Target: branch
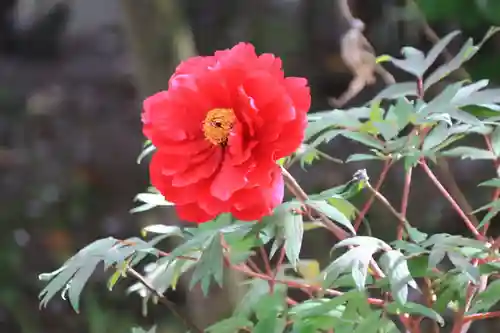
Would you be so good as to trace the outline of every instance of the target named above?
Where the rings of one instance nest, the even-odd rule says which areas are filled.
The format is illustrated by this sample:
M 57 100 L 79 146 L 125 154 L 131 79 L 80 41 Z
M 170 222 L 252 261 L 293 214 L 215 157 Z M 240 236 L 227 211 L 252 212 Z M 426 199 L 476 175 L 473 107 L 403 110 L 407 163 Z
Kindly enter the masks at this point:
M 442 194 L 449 202 L 455 210 L 463 220 L 466 226 L 478 240 L 486 241 L 486 238 L 479 232 L 474 224 L 464 211 L 457 203 L 455 200 L 440 182 L 436 177 L 425 161 L 426 160 L 421 160 L 419 164 L 424 170 L 428 176 L 431 180 L 436 186 Z
M 375 198 L 375 195 L 372 194 L 366 202 L 358 216 L 354 224 L 354 229 L 357 231 L 363 219 L 372 205 Z M 392 164 L 392 159 L 388 159 L 384 162 L 384 166 L 380 175 L 374 188 L 377 191 L 379 191 L 383 183 Z
M 199 328 L 191 321 L 185 316 L 180 313 L 175 304 L 170 301 L 162 294 L 157 291 L 144 277 L 131 267 L 127 267 L 127 273 L 131 275 L 147 288 L 151 293 L 157 297 L 159 302 L 168 308 L 187 328 L 193 332 L 200 333 L 204 331 Z

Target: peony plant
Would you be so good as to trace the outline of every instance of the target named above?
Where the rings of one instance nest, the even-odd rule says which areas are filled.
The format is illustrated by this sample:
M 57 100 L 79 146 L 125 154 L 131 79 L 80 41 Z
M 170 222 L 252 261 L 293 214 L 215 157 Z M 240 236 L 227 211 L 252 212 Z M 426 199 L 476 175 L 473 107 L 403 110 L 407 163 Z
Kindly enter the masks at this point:
M 152 188 L 135 199 L 144 203 L 133 209 L 134 213 L 161 206 L 173 206 L 183 225 L 161 224 L 144 227 L 142 236 L 124 240 L 108 237 L 93 242 L 69 259 L 56 271 L 39 275 L 47 284 L 39 296 L 43 307 L 59 292 L 78 312 L 81 291 L 99 263 L 104 263 L 104 269 L 110 272 L 108 288 L 126 278 L 136 279 L 128 291 L 141 295 L 145 306 L 151 301 L 163 304 L 175 314 L 190 332 L 336 332 L 439 332 L 466 333 L 474 321 L 500 317 L 500 312 L 490 310 L 500 299 L 500 238 L 489 234 L 489 227 L 500 208 L 500 179 L 498 175 L 479 186 L 493 188 L 491 202 L 472 211 L 458 188 L 444 186 L 429 166 L 445 167 L 444 161 L 455 158 L 491 161 L 497 171 L 500 164 L 500 89 L 488 87 L 487 79 L 471 83 L 469 79 L 450 84 L 432 100 L 425 97 L 430 88 L 464 64 L 497 29 L 492 29 L 479 45 L 469 39 L 457 54 L 435 69 L 429 69 L 458 32 L 449 33 L 426 54 L 409 46 L 403 49 L 404 58 L 380 57 L 412 75 L 414 80 L 388 86 L 366 105 L 350 109 L 308 113 L 312 101 L 306 79 L 285 77 L 279 58 L 271 54 L 257 55 L 252 44 L 242 43 L 207 57 L 195 57 L 180 63 L 169 82 L 168 89 L 145 99 L 142 117 L 144 135 L 149 139 L 139 160 L 151 154 L 149 168 Z M 372 183 L 369 170 L 360 169 L 346 184 L 308 195 L 287 169 L 298 160 L 303 166 L 326 156 L 321 145 L 341 136 L 366 146 L 366 153 L 350 155 L 346 162 L 375 161 L 384 165 L 378 180 Z M 176 287 L 181 276 L 191 271 L 190 287 L 199 286 L 208 297 L 212 282 L 222 286 L 224 273 L 229 270 L 238 272 L 245 280 L 246 295 L 230 316 L 208 327 L 199 327 L 164 296 L 165 290 Z M 417 168 L 422 170 L 463 221 L 470 235 L 427 234 L 414 227 L 407 215 L 410 189 L 415 186 L 413 172 Z M 360 226 L 375 201 L 379 203 L 398 220 L 396 239 L 390 243 L 361 232 Z M 330 263 L 301 258 L 303 233 L 319 228 L 336 236 Z M 397 165 L 404 169 L 405 178 L 400 207 L 396 207 L 379 191 L 388 172 Z M 163 250 L 159 243 L 173 236 L 183 240 L 171 253 Z M 483 136 L 484 147 L 469 146 L 464 138 Z M 350 201 L 364 194 L 369 197 L 359 210 Z M 285 189 L 295 198 L 283 203 Z M 255 263 L 256 255 L 264 261 L 262 268 Z

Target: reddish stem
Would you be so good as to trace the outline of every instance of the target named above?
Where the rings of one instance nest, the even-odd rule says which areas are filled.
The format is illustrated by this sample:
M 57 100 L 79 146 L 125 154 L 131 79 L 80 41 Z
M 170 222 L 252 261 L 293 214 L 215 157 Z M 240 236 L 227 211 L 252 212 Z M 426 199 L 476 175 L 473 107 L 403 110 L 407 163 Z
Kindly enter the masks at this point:
M 494 153 L 494 152 L 490 137 L 486 135 L 484 135 L 485 142 L 487 147 L 490 152 Z M 494 192 L 492 197 L 492 201 L 496 201 L 500 196 L 500 188 L 498 187 L 497 187 Z M 500 160 L 498 157 L 494 162 L 495 171 L 496 171 L 498 175 L 498 171 L 500 167 Z M 485 236 L 490 226 L 490 222 L 488 222 L 483 226 L 482 234 Z M 490 211 L 494 208 L 492 207 L 488 210 Z
M 487 319 L 496 318 L 500 317 L 500 311 L 495 311 L 493 312 L 479 313 L 468 315 L 464 317 L 463 322 L 466 323 L 474 321 Z
M 271 294 L 274 290 L 274 287 L 276 283 L 276 277 L 280 269 L 285 257 L 286 252 L 285 251 L 285 246 L 282 246 L 280 250 L 278 261 L 275 268 L 274 272 L 272 274 L 272 279 L 270 282 L 270 290 Z
M 301 283 L 295 281 L 283 279 L 275 279 L 275 282 L 286 285 L 290 288 L 299 289 L 303 289 L 308 290 L 312 292 L 318 292 L 326 294 L 332 296 L 340 296 L 345 293 L 332 289 L 324 289 L 318 286 Z M 257 278 L 268 281 L 272 281 L 273 277 L 268 275 L 254 272 L 247 266 L 243 264 L 238 266 L 231 265 L 230 267 L 235 270 L 241 272 L 250 277 Z M 380 306 L 384 306 L 384 301 L 380 299 L 374 298 L 368 298 L 368 302 L 373 305 Z
M 374 202 L 375 196 L 373 193 L 366 202 L 358 215 L 356 220 L 354 224 L 354 228 L 357 232 L 363 219 Z M 386 159 L 388 160 L 385 160 L 383 168 L 380 175 L 374 188 L 378 193 L 380 189 L 392 164 L 392 160 L 390 159 Z
M 406 219 L 406 215 L 407 211 L 409 196 L 411 186 L 412 176 L 412 172 L 413 168 L 411 166 L 406 173 L 405 176 L 405 180 L 404 184 L 402 200 L 401 204 L 400 221 L 398 228 L 397 237 L 398 240 L 402 240 L 403 236 L 404 227 L 404 223 Z
M 273 273 L 267 253 L 262 245 L 259 249 L 262 259 L 264 262 L 266 273 L 269 277 L 272 277 Z M 272 278 L 270 278 L 272 279 L 267 281 L 269 281 L 270 293 L 274 293 L 274 286 L 275 284 Z
M 419 164 L 424 170 L 432 181 L 442 194 L 449 202 L 452 206 L 454 210 L 458 213 L 463 220 L 466 226 L 478 240 L 486 241 L 486 239 L 476 228 L 472 222 L 469 218 L 453 198 L 448 192 L 437 178 L 432 171 L 428 166 L 424 159 L 422 159 Z

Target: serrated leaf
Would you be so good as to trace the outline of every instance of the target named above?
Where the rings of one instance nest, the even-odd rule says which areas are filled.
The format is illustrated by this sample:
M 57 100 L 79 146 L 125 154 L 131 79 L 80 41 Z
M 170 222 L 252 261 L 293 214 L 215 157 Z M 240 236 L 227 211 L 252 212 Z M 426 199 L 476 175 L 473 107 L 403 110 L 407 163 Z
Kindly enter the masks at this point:
M 482 149 L 473 147 L 462 146 L 460 147 L 456 147 L 440 153 L 444 156 L 453 157 L 459 157 L 462 159 L 469 159 L 473 160 L 482 159 L 486 159 L 490 160 L 495 159 L 495 155 L 491 152 L 487 150 Z
M 303 225 L 303 215 L 297 214 L 291 212 L 287 214 L 283 225 L 284 229 L 285 243 L 285 253 L 291 265 L 296 269 L 297 263 L 299 260 L 303 237 L 304 230 Z
M 411 275 L 407 265 L 406 259 L 398 250 L 392 250 L 384 253 L 381 258 L 380 261 L 382 268 L 388 277 L 390 284 L 393 297 L 402 304 L 406 303 L 408 295 L 408 289 L 407 285 L 410 285 L 412 288 L 417 289 L 417 285 Z
M 307 204 L 315 209 L 320 212 L 324 214 L 329 218 L 335 222 L 343 226 L 349 230 L 353 234 L 357 234 L 348 218 L 340 211 L 335 207 L 331 205 L 325 201 L 317 200 L 312 200 L 307 202 Z

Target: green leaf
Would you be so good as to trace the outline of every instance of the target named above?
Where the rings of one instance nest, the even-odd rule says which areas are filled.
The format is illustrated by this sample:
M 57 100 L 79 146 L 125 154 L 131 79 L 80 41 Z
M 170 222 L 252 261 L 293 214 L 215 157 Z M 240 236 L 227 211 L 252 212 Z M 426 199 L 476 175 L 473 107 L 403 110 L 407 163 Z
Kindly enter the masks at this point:
M 479 49 L 473 45 L 473 39 L 468 39 L 456 56 L 452 60 L 445 64 L 439 67 L 431 74 L 428 77 L 424 82 L 424 89 L 426 90 L 439 81 L 454 71 L 461 67 L 463 63 L 469 60 Z
M 408 295 L 408 285 L 415 289 L 418 289 L 417 285 L 410 273 L 407 264 L 405 257 L 397 250 L 392 250 L 384 253 L 380 259 L 381 267 L 389 278 L 392 294 L 396 301 L 397 301 L 404 305 L 406 303 Z
M 496 280 L 491 283 L 488 286 L 485 290 L 477 295 L 473 298 L 471 307 L 467 313 L 469 314 L 473 314 L 478 312 L 487 311 L 489 310 L 500 301 L 500 280 Z
M 216 281 L 219 286 L 222 286 L 223 280 L 223 249 L 218 235 L 214 235 L 209 245 L 204 250 L 195 268 L 189 287 L 190 289 L 199 282 L 201 283 L 202 290 L 205 296 L 208 295 L 208 290 L 212 278 Z
M 437 125 L 437 126 L 433 128 L 425 138 L 422 148 L 424 152 L 425 151 L 430 150 L 439 145 L 443 143 L 450 135 L 450 130 L 446 123 L 442 122 Z
M 370 160 L 381 160 L 382 158 L 376 155 L 366 154 L 352 154 L 347 158 L 346 163 L 363 161 Z
M 324 269 L 324 273 L 325 277 L 324 282 L 324 286 L 327 287 L 331 286 L 337 279 L 340 275 L 350 269 L 354 281 L 358 290 L 363 290 L 365 285 L 369 263 L 377 249 L 374 245 L 366 245 L 352 248 L 338 258 Z
M 428 53 L 425 59 L 425 70 L 426 70 L 434 63 L 437 58 L 445 49 L 454 37 L 455 38 L 459 33 L 460 35 L 460 31 L 453 31 L 438 41 Z
M 236 308 L 234 312 L 235 315 L 240 316 L 249 317 L 254 309 L 256 305 L 262 297 L 269 293 L 269 285 L 268 281 L 257 279 L 250 281 L 250 286 L 247 292 L 240 302 Z
M 473 160 L 482 159 L 488 159 L 490 160 L 495 159 L 495 155 L 490 151 L 474 147 L 460 146 L 461 147 L 456 147 L 440 153 L 444 156 L 453 157 L 459 157 L 462 159 L 469 159 Z
M 274 315 L 270 315 L 263 319 L 258 322 L 255 326 L 255 327 L 252 332 L 255 333 L 281 333 L 285 330 L 286 324 L 286 320 L 283 318 L 278 318 Z
M 453 103 L 452 104 L 461 106 L 463 105 L 478 104 L 480 103 L 473 103 L 469 102 L 471 95 L 484 88 L 489 84 L 489 80 L 485 79 L 472 83 L 460 88 L 456 94 L 451 101 Z
M 233 333 L 238 331 L 243 328 L 253 328 L 253 323 L 245 317 L 234 316 L 236 317 L 231 317 L 218 322 L 216 324 L 212 325 L 206 329 L 206 333 Z
M 348 218 L 340 211 L 335 207 L 331 205 L 325 201 L 319 200 L 309 200 L 307 204 L 325 215 L 332 220 L 337 223 L 348 229 L 352 234 L 357 234 Z
M 406 98 L 398 98 L 395 105 L 390 107 L 387 113 L 386 120 L 395 121 L 399 129 L 402 130 L 410 122 L 412 118 L 415 113 L 414 105 Z
M 494 178 L 489 180 L 488 180 L 479 184 L 478 186 L 498 187 L 500 187 L 500 178 Z
M 153 233 L 157 234 L 170 235 L 183 236 L 182 231 L 179 227 L 160 224 L 155 224 L 157 225 L 150 225 L 143 228 L 144 233 Z
M 467 276 L 469 280 L 476 284 L 479 282 L 480 274 L 479 269 L 471 264 L 465 257 L 456 252 L 448 251 L 447 254 L 448 257 L 454 266 L 461 271 Z
M 491 136 L 491 140 L 492 148 L 494 153 L 496 157 L 500 156 L 500 127 L 496 127 L 494 131 L 492 132 Z
M 148 210 L 154 208 L 158 206 L 172 206 L 173 203 L 166 201 L 163 195 L 159 193 L 139 193 L 134 199 L 134 201 L 139 201 L 145 203 L 142 205 L 134 208 L 130 210 L 130 213 L 136 213 Z
M 391 247 L 385 242 L 379 239 L 373 237 L 367 236 L 355 236 L 353 237 L 347 238 L 337 243 L 333 248 L 335 249 L 343 247 L 352 246 L 368 247 L 376 249 L 374 251 L 381 250 L 391 250 Z
M 96 266 L 102 260 L 99 258 L 94 258 L 91 260 L 75 274 L 71 280 L 70 285 L 68 292 L 68 298 L 72 307 L 76 313 L 79 313 L 79 303 L 80 295 L 85 285 L 95 270 Z
M 286 255 L 292 266 L 296 269 L 300 254 L 302 243 L 304 230 L 303 223 L 303 217 L 302 215 L 289 212 L 286 216 L 283 225 L 284 229 L 285 241 L 285 251 Z
M 396 99 L 401 97 L 418 96 L 417 90 L 417 86 L 415 82 L 404 82 L 402 83 L 396 83 L 388 86 L 375 96 L 372 100 L 373 101 L 384 99 Z
M 446 254 L 446 250 L 440 247 L 434 247 L 429 255 L 428 264 L 429 269 L 433 269 L 437 267 L 437 266 L 444 258 Z
M 390 313 L 397 314 L 405 313 L 418 315 L 422 315 L 431 319 L 438 323 L 442 326 L 444 326 L 444 320 L 438 313 L 431 309 L 423 305 L 417 303 L 407 302 L 404 306 L 398 303 L 391 303 L 386 306 L 386 310 Z
M 377 149 L 381 150 L 384 148 L 382 143 L 377 140 L 373 137 L 367 134 L 358 132 L 346 131 L 342 131 L 341 134 L 345 137 L 352 140 L 356 141 L 366 146 Z
M 155 333 L 156 331 L 156 325 L 155 325 L 151 327 L 150 330 L 147 331 L 139 327 L 136 327 L 132 328 L 131 333 Z
M 148 155 L 153 152 L 156 148 L 156 147 L 151 144 L 147 146 L 145 146 L 145 147 L 141 153 L 138 157 L 136 161 L 137 164 L 140 164 L 143 159 Z
M 268 293 L 264 295 L 260 298 L 256 304 L 254 309 L 257 320 L 262 320 L 272 315 L 277 318 L 285 309 L 286 307 L 285 297 L 286 299 L 286 286 L 279 284 L 276 285 L 273 293 Z
M 380 327 L 383 323 L 381 319 L 382 310 L 375 310 L 377 311 L 373 311 L 361 321 L 354 331 L 354 333 L 378 333 Z
M 410 239 L 417 243 L 420 243 L 427 239 L 428 236 L 429 235 L 420 231 L 416 228 L 415 228 L 408 225 L 406 226 L 406 230 L 408 233 L 408 237 L 409 235 Z
M 426 69 L 425 57 L 423 53 L 419 50 L 412 47 L 402 47 L 402 52 L 406 59 L 397 59 L 392 57 L 391 60 L 392 63 L 399 68 L 407 72 L 412 74 L 418 78 L 422 77 Z

